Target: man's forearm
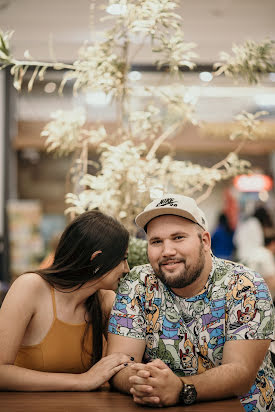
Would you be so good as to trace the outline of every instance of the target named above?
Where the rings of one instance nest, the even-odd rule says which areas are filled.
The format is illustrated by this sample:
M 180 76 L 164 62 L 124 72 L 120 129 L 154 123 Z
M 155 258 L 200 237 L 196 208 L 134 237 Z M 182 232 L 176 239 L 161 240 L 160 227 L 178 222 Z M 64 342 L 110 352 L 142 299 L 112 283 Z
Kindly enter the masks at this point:
M 135 374 L 135 370 L 134 372 L 129 366 L 124 369 L 120 371 L 115 375 L 111 378 L 110 382 L 112 386 L 113 387 L 117 389 L 118 391 L 129 394 L 130 392 L 131 385 L 129 382 L 129 377 Z
M 223 361 L 222 365 L 210 369 L 198 375 L 191 376 L 181 379 L 186 383 L 190 383 L 194 384 L 197 390 L 198 400 L 220 399 L 235 396 L 241 396 L 246 394 L 251 388 L 255 381 L 257 373 L 262 364 L 270 343 L 270 339 L 261 340 L 249 340 L 229 341 L 225 343 L 223 351 Z
M 197 394 L 197 400 L 210 400 L 228 398 L 243 395 L 249 391 L 255 380 L 253 376 L 249 376 L 245 367 L 234 364 L 225 364 L 207 371 L 201 374 L 182 378 L 180 379 L 185 383 L 195 384 Z

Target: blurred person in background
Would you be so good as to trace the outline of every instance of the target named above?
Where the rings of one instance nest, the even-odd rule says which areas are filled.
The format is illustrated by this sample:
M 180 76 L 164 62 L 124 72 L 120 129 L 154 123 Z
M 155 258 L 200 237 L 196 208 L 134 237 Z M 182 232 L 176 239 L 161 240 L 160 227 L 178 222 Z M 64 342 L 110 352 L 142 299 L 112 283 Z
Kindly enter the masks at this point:
M 265 230 L 264 246 L 260 246 L 256 248 L 245 263 L 250 268 L 261 274 L 269 288 L 273 298 L 273 303 L 275 299 L 275 228 L 270 228 Z
M 129 269 L 127 260 L 129 233 L 118 221 L 98 211 L 89 211 L 81 215 L 71 222 L 64 231 L 57 246 L 52 263 L 49 267 L 21 275 L 14 281 L 3 302 L 0 312 L 0 390 L 31 391 L 88 391 L 97 389 L 130 362 L 130 357 L 122 353 L 116 353 L 105 357 L 107 325 L 108 318 L 114 299 L 119 280 Z
M 275 306 L 275 228 L 270 228 L 265 230 L 264 246 L 260 246 L 254 250 L 250 257 L 246 263 L 250 268 L 261 274 L 265 281 L 271 293 L 273 299 L 273 303 Z M 271 342 L 270 349 L 273 363 L 275 366 L 275 342 Z
M 218 224 L 212 235 L 211 239 L 211 247 L 214 255 L 220 258 L 225 259 L 232 260 L 234 251 L 233 237 L 234 233 L 230 226 L 227 218 L 225 214 L 221 213 L 218 219 Z
M 246 219 L 238 224 L 233 239 L 236 249 L 236 255 L 238 260 L 243 263 L 246 263 L 250 258 L 256 248 L 264 246 L 265 231 L 273 227 L 273 222 L 271 217 L 269 213 L 265 207 L 260 206 L 256 208 L 254 213 Z

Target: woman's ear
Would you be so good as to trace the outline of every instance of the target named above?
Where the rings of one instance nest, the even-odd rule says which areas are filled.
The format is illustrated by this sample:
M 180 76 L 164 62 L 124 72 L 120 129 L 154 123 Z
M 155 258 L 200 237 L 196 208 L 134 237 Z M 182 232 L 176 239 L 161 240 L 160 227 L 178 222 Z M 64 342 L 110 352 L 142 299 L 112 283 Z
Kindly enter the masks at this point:
M 91 255 L 90 261 L 91 261 L 98 255 L 102 253 L 102 251 L 100 250 L 96 251 Z

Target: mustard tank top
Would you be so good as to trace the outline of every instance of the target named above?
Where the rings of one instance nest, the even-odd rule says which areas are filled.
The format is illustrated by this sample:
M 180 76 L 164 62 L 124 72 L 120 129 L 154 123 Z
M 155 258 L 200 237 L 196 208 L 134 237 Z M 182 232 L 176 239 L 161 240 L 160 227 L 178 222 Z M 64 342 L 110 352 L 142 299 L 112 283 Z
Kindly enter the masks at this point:
M 82 343 L 82 339 L 85 331 L 86 323 L 78 324 L 70 324 L 62 321 L 57 318 L 55 296 L 53 287 L 51 291 L 54 318 L 51 326 L 47 334 L 39 344 L 20 347 L 15 360 L 14 365 L 29 369 L 48 372 L 65 373 L 82 373 L 90 369 L 92 346 L 92 333 L 90 327 L 85 340 L 85 349 L 83 352 Z

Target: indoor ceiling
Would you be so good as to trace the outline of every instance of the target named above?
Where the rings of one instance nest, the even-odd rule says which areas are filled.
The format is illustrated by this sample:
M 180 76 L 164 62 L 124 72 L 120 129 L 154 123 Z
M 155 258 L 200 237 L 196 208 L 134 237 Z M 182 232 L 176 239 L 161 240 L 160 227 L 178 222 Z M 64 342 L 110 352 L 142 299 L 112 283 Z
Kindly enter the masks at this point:
M 0 31 L 15 30 L 12 42 L 12 52 L 15 58 L 22 58 L 26 48 L 36 60 L 49 60 L 54 58 L 58 61 L 73 62 L 77 57 L 77 51 L 84 41 L 102 38 L 108 22 L 101 22 L 100 18 L 107 14 L 102 10 L 96 10 L 93 20 L 89 13 L 91 0 L 0 0 Z M 219 52 L 223 50 L 230 53 L 233 42 L 239 44 L 248 39 L 259 41 L 269 38 L 275 40 L 275 0 L 187 0 L 180 2 L 180 13 L 182 17 L 186 41 L 197 43 L 197 65 L 210 66 L 219 59 Z M 199 120 L 228 123 L 242 110 L 254 112 L 265 109 L 270 113 L 268 120 L 275 121 L 275 78 L 265 77 L 260 85 L 252 89 L 244 85 L 234 85 L 223 76 L 216 78 L 207 84 L 200 80 L 198 72 L 190 72 L 184 75 L 184 85 L 191 87 L 191 91 L 198 100 L 196 107 Z M 43 90 L 45 84 L 36 83 L 32 93 L 21 93 L 18 108 L 18 119 L 24 121 L 48 121 L 51 112 L 59 108 L 68 109 L 73 105 L 83 104 L 78 100 L 73 99 L 71 90 L 61 101 L 56 92 L 46 96 Z M 89 111 L 92 122 L 99 117 L 107 122 L 114 121 L 114 107 L 104 111 L 99 105 L 92 105 Z M 155 59 L 150 52 L 149 44 L 145 44 L 131 62 L 137 65 L 153 65 Z M 160 74 L 153 72 L 143 73 L 140 85 L 158 84 Z M 49 72 L 45 82 L 54 81 L 59 82 L 61 73 Z M 275 149 L 275 141 L 272 137 L 267 150 L 271 151 Z M 105 2 L 97 0 L 95 5 L 100 6 Z M 269 103 L 261 103 L 264 97 Z M 274 129 L 272 122 L 272 134 Z
M 56 59 L 71 62 L 76 58 L 78 49 L 85 40 L 90 40 L 99 37 L 108 24 L 100 22 L 100 17 L 104 15 L 103 11 L 96 12 L 92 31 L 89 9 L 91 0 L 0 0 L 0 29 L 4 31 L 9 30 L 15 31 L 12 43 L 12 50 L 15 57 L 23 57 L 24 50 L 28 49 L 33 57 L 40 59 L 48 59 L 53 56 L 49 52 L 49 44 L 52 44 Z M 219 52 L 222 50 L 230 52 L 232 43 L 241 43 L 248 39 L 260 41 L 267 37 L 275 40 L 275 0 L 187 0 L 180 2 L 179 12 L 183 18 L 183 24 L 186 40 L 197 43 L 198 63 L 205 64 L 211 64 L 219 60 Z M 153 63 L 152 56 L 149 52 L 149 47 L 145 46 L 135 58 L 135 63 L 146 64 Z M 104 4 L 103 0 L 96 0 L 96 6 Z

